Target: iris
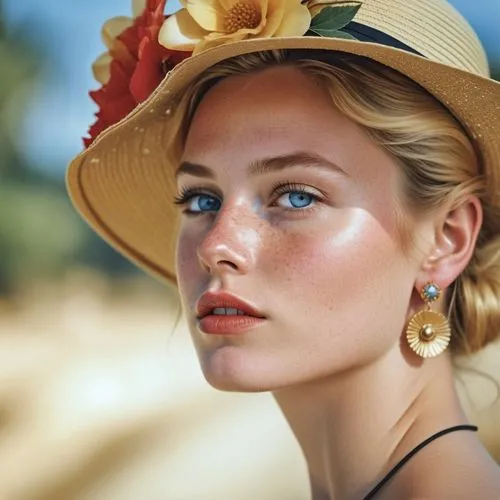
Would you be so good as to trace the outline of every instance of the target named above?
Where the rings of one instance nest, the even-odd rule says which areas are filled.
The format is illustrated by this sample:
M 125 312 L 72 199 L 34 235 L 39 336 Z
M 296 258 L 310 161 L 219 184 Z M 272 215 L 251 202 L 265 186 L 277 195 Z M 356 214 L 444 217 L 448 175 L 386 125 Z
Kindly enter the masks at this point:
M 193 205 L 189 208 L 194 212 L 216 211 L 219 210 L 221 205 L 220 201 L 212 196 L 208 195 L 196 195 L 191 201 Z
M 288 198 L 293 208 L 303 208 L 309 205 L 313 200 L 313 195 L 303 192 L 292 192 L 288 194 Z

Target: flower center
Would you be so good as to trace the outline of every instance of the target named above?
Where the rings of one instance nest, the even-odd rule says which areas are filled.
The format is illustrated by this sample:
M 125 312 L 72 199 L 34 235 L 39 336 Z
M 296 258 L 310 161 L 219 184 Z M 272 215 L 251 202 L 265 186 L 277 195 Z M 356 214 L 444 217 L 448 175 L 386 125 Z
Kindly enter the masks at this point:
M 228 33 L 233 33 L 241 29 L 254 29 L 261 23 L 261 16 L 260 11 L 253 2 L 246 0 L 240 0 L 227 12 L 224 20 L 225 26 L 225 31 Z

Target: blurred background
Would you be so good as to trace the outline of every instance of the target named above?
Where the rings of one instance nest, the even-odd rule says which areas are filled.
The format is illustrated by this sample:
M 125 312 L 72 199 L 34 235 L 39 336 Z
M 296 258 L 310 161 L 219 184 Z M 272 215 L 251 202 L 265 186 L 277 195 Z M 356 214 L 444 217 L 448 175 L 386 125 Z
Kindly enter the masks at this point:
M 94 235 L 74 212 L 65 193 L 64 175 L 67 162 L 82 149 L 82 140 L 97 111 L 87 92 L 98 87 L 91 74 L 91 63 L 104 49 L 99 35 L 102 24 L 112 16 L 131 16 L 130 0 L 0 0 L 0 499 L 5 500 L 155 500 L 242 499 L 303 500 L 308 498 L 307 474 L 300 451 L 268 394 L 250 395 L 226 394 L 214 391 L 204 382 L 182 320 L 174 330 L 179 309 L 176 293 L 140 273 Z M 500 462 L 500 415 L 495 380 L 500 381 L 500 346 L 493 346 L 471 360 L 457 379 L 465 404 L 480 429 L 481 437 L 494 457 Z M 487 50 L 494 78 L 500 79 L 500 2 L 496 0 L 451 0 L 476 29 Z M 168 12 L 179 9 L 178 2 L 169 2 Z

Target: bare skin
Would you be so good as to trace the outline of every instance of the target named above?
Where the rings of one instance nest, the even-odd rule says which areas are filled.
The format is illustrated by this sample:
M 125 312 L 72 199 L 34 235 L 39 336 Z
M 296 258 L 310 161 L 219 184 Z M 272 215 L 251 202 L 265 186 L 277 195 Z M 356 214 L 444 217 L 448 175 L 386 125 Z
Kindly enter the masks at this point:
M 202 101 L 191 125 L 182 161 L 207 167 L 211 177 L 186 172 L 178 177 L 179 189 L 198 188 L 181 209 L 197 213 L 183 216 L 178 240 L 177 269 L 182 303 L 205 377 L 216 388 L 233 391 L 272 391 L 296 436 L 308 462 L 313 500 L 360 499 L 413 447 L 444 427 L 467 423 L 454 389 L 449 354 L 423 362 L 405 346 L 403 334 L 407 319 L 423 305 L 417 291 L 430 279 L 447 289 L 469 262 L 481 223 L 481 205 L 471 196 L 461 206 L 413 223 L 419 247 L 404 253 L 395 214 L 400 186 L 397 164 L 360 129 L 334 108 L 326 93 L 310 79 L 294 68 L 274 68 L 257 74 L 228 78 L 212 89 Z M 405 498 L 497 498 L 500 487 L 498 468 L 473 433 L 462 431 L 438 439 L 413 458 L 377 498 L 383 499 Z M 207 335 L 196 323 L 195 302 L 205 290 L 226 290 L 246 300 L 266 315 L 263 325 L 239 335 Z M 256 163 L 272 158 L 282 163 L 284 156 L 292 166 L 253 174 Z M 276 185 L 290 182 L 295 185 L 285 189 Z

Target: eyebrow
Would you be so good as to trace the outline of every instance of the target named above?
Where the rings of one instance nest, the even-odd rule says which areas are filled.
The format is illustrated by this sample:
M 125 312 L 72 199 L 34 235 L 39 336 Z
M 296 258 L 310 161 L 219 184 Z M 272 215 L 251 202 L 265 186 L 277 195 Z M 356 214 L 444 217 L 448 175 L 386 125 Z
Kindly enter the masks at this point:
M 320 155 L 308 152 L 299 152 L 291 154 L 266 158 L 258 160 L 250 164 L 249 171 L 251 176 L 269 174 L 300 165 L 326 169 L 344 176 L 349 176 L 346 171 L 334 163 Z M 182 175 L 189 175 L 202 178 L 215 179 L 215 174 L 213 170 L 204 165 L 186 161 L 182 162 L 175 175 L 177 179 Z

